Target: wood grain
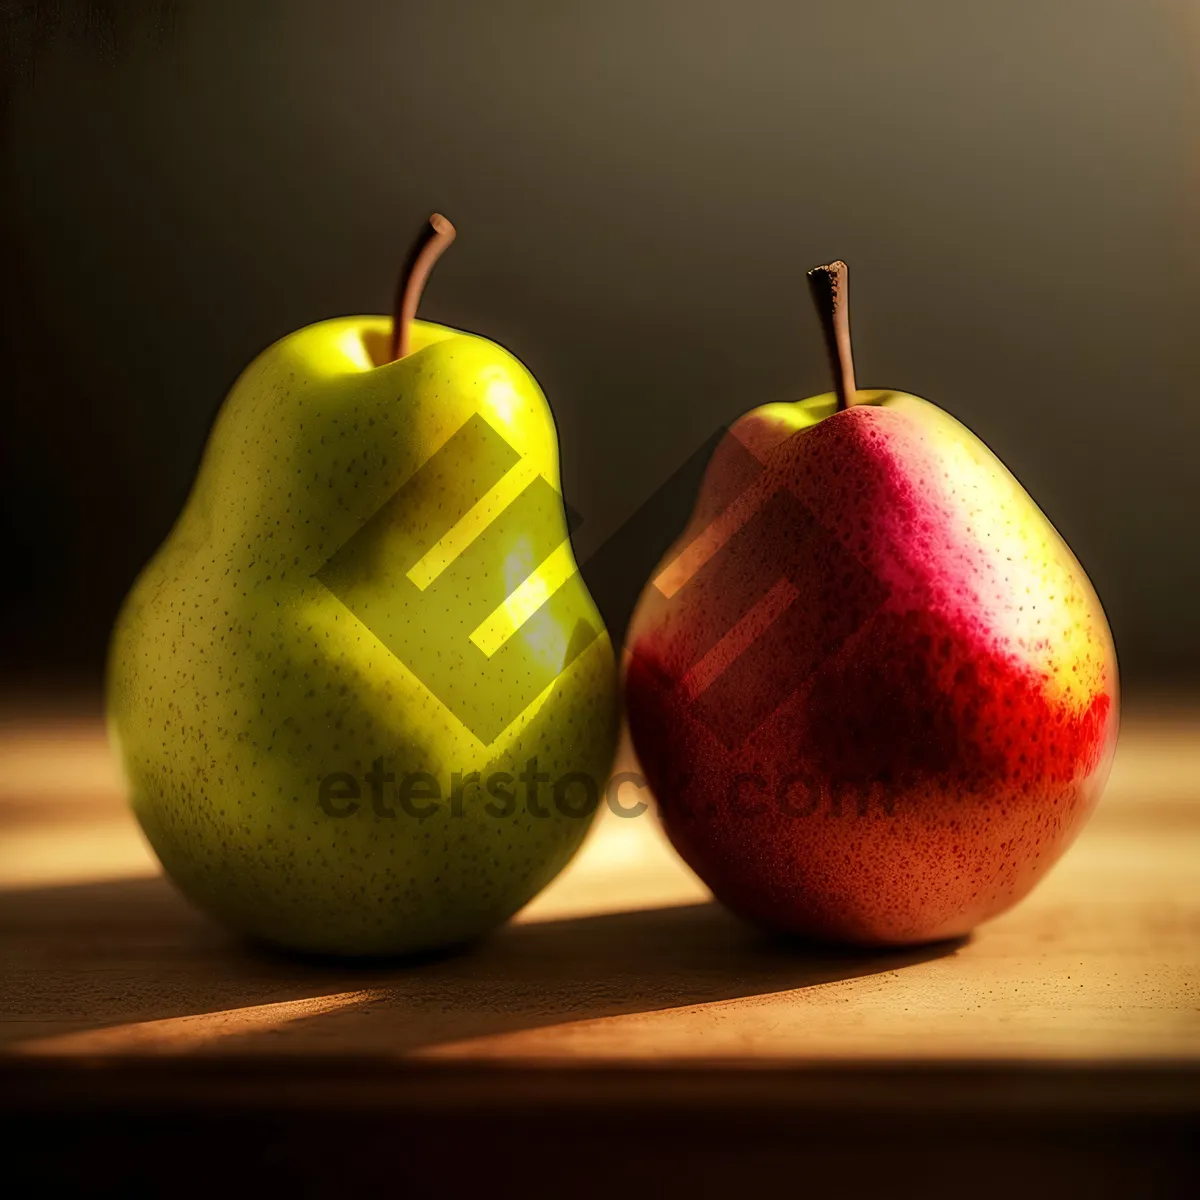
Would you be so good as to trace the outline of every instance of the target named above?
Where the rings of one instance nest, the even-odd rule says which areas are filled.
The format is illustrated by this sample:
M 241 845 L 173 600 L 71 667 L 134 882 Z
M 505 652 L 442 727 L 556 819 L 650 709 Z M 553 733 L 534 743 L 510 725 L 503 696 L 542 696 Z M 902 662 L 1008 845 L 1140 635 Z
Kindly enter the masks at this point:
M 801 1171 L 808 1186 L 843 1190 L 849 1163 L 859 1188 L 896 1195 L 934 1195 L 933 1179 L 971 1178 L 974 1194 L 1191 1195 L 1200 1105 L 1200 706 L 1135 710 L 1126 720 L 1109 791 L 1079 842 L 1026 902 L 959 943 L 868 955 L 769 939 L 727 916 L 670 850 L 651 815 L 627 820 L 605 813 L 575 863 L 507 928 L 472 951 L 406 963 L 333 965 L 285 957 L 238 942 L 189 908 L 162 877 L 128 812 L 96 715 L 0 713 L 0 1111 L 11 1139 L 0 1177 L 75 1190 L 150 1188 L 167 1176 L 179 1194 L 209 1193 L 235 1175 L 249 1185 L 299 1192 L 387 1182 L 419 1191 L 487 1188 L 490 1193 L 601 1195 L 664 1192 L 781 1188 Z
M 160 875 L 129 814 L 95 719 L 6 720 L 0 742 L 0 941 L 5 969 L 0 986 L 0 1045 L 7 1056 L 336 1056 L 541 1063 L 808 1063 L 1041 1059 L 1095 1064 L 1153 1059 L 1196 1063 L 1200 1052 L 1200 713 L 1176 708 L 1128 718 L 1108 794 L 1079 842 L 1029 900 L 964 941 L 881 955 L 794 945 L 764 937 L 727 916 L 674 856 L 651 815 L 623 820 L 606 812 L 577 862 L 509 927 L 473 951 L 411 963 L 347 966 L 298 961 L 244 946 L 191 910 Z

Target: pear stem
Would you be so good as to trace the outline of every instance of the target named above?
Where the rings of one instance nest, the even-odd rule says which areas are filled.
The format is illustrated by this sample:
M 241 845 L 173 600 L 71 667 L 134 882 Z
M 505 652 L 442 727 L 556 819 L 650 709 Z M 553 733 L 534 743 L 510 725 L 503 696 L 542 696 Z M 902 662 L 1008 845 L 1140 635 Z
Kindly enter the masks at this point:
M 847 280 L 848 269 L 843 261 L 837 260 L 832 263 L 814 268 L 808 272 L 810 290 L 820 317 L 835 381 L 838 412 L 858 403 L 850 337 Z
M 456 230 L 452 223 L 439 213 L 433 213 L 410 249 L 401 273 L 394 306 L 391 351 L 391 361 L 407 356 L 410 346 L 410 330 L 425 284 L 434 265 L 444 251 L 455 240 Z

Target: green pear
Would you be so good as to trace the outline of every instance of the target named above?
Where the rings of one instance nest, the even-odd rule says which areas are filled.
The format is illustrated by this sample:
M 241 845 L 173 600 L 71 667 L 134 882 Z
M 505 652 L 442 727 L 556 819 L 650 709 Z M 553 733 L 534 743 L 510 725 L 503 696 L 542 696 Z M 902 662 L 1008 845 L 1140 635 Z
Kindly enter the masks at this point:
M 401 954 L 464 943 L 506 921 L 558 873 L 581 843 L 607 778 L 617 733 L 616 679 L 612 646 L 573 559 L 559 483 L 557 437 L 551 411 L 533 376 L 509 352 L 484 338 L 412 319 L 423 278 L 454 229 L 435 217 L 436 231 L 413 268 L 396 316 L 328 320 L 291 334 L 262 353 L 239 378 L 215 421 L 192 492 L 170 535 L 134 585 L 112 634 L 107 685 L 109 728 L 141 827 L 169 875 L 195 904 L 250 938 L 306 952 L 351 955 Z

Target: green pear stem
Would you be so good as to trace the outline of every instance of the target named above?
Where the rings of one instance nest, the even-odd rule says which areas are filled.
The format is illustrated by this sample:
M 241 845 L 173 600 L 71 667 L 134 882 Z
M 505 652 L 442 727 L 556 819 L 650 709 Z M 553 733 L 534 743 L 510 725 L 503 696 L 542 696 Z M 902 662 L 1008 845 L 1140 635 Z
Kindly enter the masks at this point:
M 837 261 L 814 268 L 808 272 L 810 291 L 819 314 L 835 380 L 838 412 L 858 403 L 850 336 L 847 281 L 848 268 L 842 260 Z
M 407 356 L 410 346 L 410 327 L 416 313 L 425 284 L 434 265 L 455 238 L 456 230 L 452 223 L 439 213 L 433 213 L 410 249 L 400 276 L 394 308 L 391 348 L 391 361 Z

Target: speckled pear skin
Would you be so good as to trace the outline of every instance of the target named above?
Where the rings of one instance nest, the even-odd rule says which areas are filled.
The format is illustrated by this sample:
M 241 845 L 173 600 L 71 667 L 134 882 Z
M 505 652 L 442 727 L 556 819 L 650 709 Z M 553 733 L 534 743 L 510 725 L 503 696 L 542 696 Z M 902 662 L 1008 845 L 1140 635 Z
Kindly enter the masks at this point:
M 898 392 L 859 392 L 861 403 L 837 413 L 833 395 L 755 409 L 736 423 L 710 462 L 693 520 L 641 596 L 627 641 L 625 695 L 632 740 L 672 843 L 721 900 L 758 924 L 802 935 L 868 945 L 917 943 L 962 935 L 1022 898 L 1073 840 L 1101 795 L 1115 749 L 1119 705 L 1116 655 L 1104 612 L 1086 574 L 1050 523 L 994 454 L 961 424 L 925 400 Z
M 236 932 L 293 950 L 340 955 L 395 955 L 467 942 L 505 921 L 553 878 L 576 851 L 589 825 L 577 791 L 557 807 L 548 784 L 540 783 L 532 807 L 518 778 L 491 794 L 470 785 L 470 772 L 522 774 L 531 758 L 552 781 L 578 771 L 605 785 L 617 734 L 617 683 L 612 647 L 578 574 L 513 638 L 532 637 L 537 651 L 570 663 L 486 746 L 317 578 L 323 567 L 471 416 L 482 416 L 542 479 L 558 488 L 558 450 L 553 418 L 536 381 L 514 357 L 486 339 L 415 321 L 410 355 L 381 367 L 390 320 L 354 317 L 304 328 L 266 350 L 240 377 L 216 420 L 191 496 L 169 537 L 133 587 L 112 634 L 107 685 L 110 736 L 128 780 L 133 809 L 166 871 L 190 899 Z M 418 494 L 358 568 L 363 602 L 384 610 L 398 571 L 445 508 L 486 492 L 468 473 Z M 407 816 L 391 786 L 378 813 L 365 778 L 377 758 L 386 773 L 430 772 L 447 798 L 457 771 L 468 781 L 454 808 L 444 797 L 433 816 Z M 388 613 L 395 635 L 449 646 L 464 634 L 452 597 L 443 605 Z M 358 778 L 362 792 L 352 815 L 330 816 L 319 803 L 320 781 L 342 771 Z M 486 565 L 466 554 L 440 595 L 495 591 Z M 487 682 L 497 713 L 510 701 L 506 680 Z M 511 530 L 508 563 L 529 552 L 521 530 Z M 480 528 L 498 513 L 476 513 Z M 561 503 L 555 517 L 567 537 Z

